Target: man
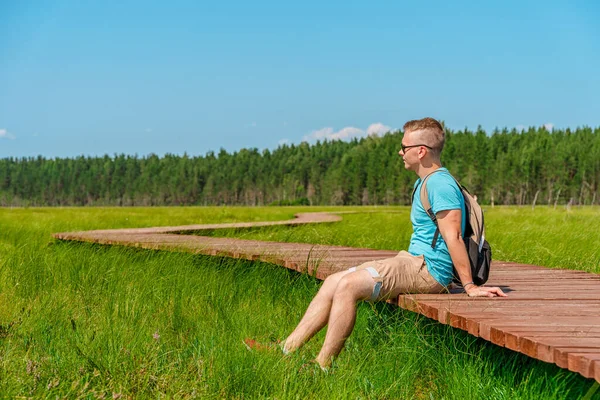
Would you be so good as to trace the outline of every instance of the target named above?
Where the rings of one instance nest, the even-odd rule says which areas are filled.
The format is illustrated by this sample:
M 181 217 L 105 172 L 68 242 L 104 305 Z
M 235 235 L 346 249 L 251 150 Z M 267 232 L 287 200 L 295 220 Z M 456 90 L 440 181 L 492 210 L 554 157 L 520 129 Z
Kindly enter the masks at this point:
M 462 237 L 466 221 L 464 199 L 460 190 L 447 170 L 441 166 L 440 157 L 445 141 L 444 131 L 439 122 L 431 117 L 407 122 L 404 126 L 404 135 L 399 153 L 406 169 L 414 171 L 419 177 L 414 187 L 419 186 L 423 178 L 435 171 L 440 170 L 428 179 L 427 190 L 433 211 L 436 215 L 441 236 L 433 249 L 431 245 L 436 228 L 421 204 L 419 190 L 415 191 L 411 213 L 413 231 L 408 252 L 402 251 L 394 258 L 370 262 L 333 274 L 327 278 L 310 304 L 303 318 L 294 330 L 280 345 L 286 354 L 299 348 L 324 327 L 328 325 L 325 341 L 315 361 L 325 370 L 341 351 L 354 326 L 358 301 L 363 300 L 373 301 L 394 298 L 403 293 L 442 293 L 452 280 L 454 265 L 465 290 L 469 296 L 506 297 L 499 287 L 479 287 L 473 284 L 469 260 Z

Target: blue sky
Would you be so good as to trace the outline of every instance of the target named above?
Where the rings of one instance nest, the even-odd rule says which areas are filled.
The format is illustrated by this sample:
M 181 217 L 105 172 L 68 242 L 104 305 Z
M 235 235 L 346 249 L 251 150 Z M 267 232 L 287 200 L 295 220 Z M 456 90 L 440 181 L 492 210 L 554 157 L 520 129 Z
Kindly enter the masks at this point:
M 0 0 L 0 157 L 44 156 L 69 157 L 81 155 L 170 153 L 200 155 L 223 148 L 231 152 L 244 147 L 275 148 L 282 142 L 296 143 L 317 138 L 345 138 L 401 128 L 406 120 L 431 116 L 445 121 L 453 129 L 471 128 L 518 127 L 549 124 L 557 128 L 600 125 L 600 3 L 593 1 L 518 1 L 486 2 L 320 1 L 285 2 L 277 1 L 149 1 L 126 0 L 118 2 Z

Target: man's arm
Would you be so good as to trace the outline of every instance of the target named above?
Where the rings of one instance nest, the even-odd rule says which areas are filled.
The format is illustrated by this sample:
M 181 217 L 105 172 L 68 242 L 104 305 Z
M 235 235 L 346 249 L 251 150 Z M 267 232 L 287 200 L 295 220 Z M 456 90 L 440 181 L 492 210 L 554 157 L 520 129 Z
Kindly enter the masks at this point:
M 498 287 L 480 287 L 474 284 L 468 284 L 472 279 L 470 263 L 461 233 L 461 228 L 462 214 L 460 209 L 449 210 L 441 211 L 436 214 L 439 230 L 447 245 L 452 260 L 463 286 L 466 284 L 465 290 L 470 297 L 493 297 L 497 296 L 506 297 L 507 295 Z

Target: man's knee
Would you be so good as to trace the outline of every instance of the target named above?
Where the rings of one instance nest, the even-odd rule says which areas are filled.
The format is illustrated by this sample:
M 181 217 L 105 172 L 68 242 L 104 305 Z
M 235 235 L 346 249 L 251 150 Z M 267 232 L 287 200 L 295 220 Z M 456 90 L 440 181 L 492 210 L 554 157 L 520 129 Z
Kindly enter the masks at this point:
M 344 275 L 348 273 L 347 271 L 343 271 L 336 273 L 329 276 L 325 279 L 317 295 L 324 296 L 332 298 L 335 292 L 340 281 Z
M 338 286 L 337 285 L 340 280 L 344 275 L 345 271 L 341 271 L 328 276 L 324 281 L 324 285 Z
M 337 298 L 353 299 L 357 301 L 369 298 L 375 283 L 370 275 L 365 271 L 356 271 L 356 272 L 342 276 L 336 287 L 334 297 Z

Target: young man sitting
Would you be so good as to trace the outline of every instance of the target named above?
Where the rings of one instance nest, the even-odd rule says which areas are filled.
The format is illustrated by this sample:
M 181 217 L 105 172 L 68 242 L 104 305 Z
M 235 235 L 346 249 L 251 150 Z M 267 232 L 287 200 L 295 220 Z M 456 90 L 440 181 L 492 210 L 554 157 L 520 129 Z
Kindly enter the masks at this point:
M 355 324 L 357 302 L 361 300 L 378 301 L 394 298 L 403 293 L 443 293 L 452 280 L 454 266 L 465 290 L 469 296 L 506 296 L 499 287 L 479 287 L 473 284 L 469 260 L 462 237 L 465 226 L 465 211 L 464 198 L 454 179 L 441 164 L 440 157 L 445 141 L 444 131 L 440 123 L 431 117 L 407 122 L 404 126 L 404 135 L 399 153 L 406 169 L 413 171 L 420 177 L 414 185 L 419 186 L 423 178 L 435 171 L 440 170 L 428 179 L 427 191 L 433 211 L 436 215 L 441 236 L 433 249 L 431 245 L 436 228 L 421 204 L 418 187 L 415 192 L 410 216 L 413 232 L 408 251 L 402 251 L 394 258 L 369 262 L 331 275 L 324 282 L 296 328 L 281 344 L 284 353 L 294 352 L 328 324 L 325 341 L 315 361 L 323 368 L 329 367 L 332 361 L 341 351 Z

